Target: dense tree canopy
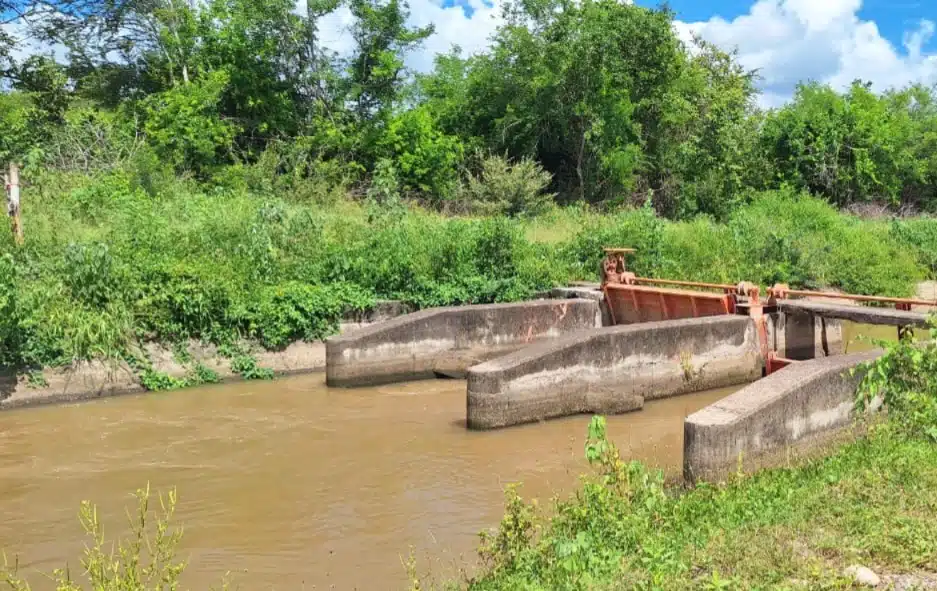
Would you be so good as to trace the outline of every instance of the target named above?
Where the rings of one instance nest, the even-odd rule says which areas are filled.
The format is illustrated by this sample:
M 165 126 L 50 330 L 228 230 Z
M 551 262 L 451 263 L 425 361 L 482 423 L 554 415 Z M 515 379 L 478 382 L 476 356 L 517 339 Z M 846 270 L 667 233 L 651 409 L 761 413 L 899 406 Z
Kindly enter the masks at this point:
M 504 21 L 484 53 L 465 57 L 457 50 L 437 57 L 434 71 L 418 75 L 408 71 L 404 60 L 433 30 L 408 26 L 408 6 L 401 0 L 310 0 L 300 12 L 292 0 L 0 0 L 2 12 L 27 24 L 30 34 L 68 48 L 64 64 L 40 55 L 15 62 L 3 51 L 8 90 L 0 102 L 0 116 L 7 125 L 0 156 L 60 166 L 69 162 L 68 150 L 88 152 L 82 141 L 95 136 L 98 165 L 148 150 L 162 166 L 214 183 L 228 166 L 273 161 L 277 173 L 309 177 L 365 189 L 373 185 L 444 208 L 471 207 L 474 180 L 495 170 L 524 176 L 517 186 L 538 185 L 541 172 L 551 174 L 550 191 L 557 201 L 607 204 L 651 203 L 663 214 L 677 218 L 703 213 L 725 217 L 754 190 L 790 185 L 809 190 L 841 206 L 868 201 L 933 209 L 937 195 L 937 93 L 920 85 L 879 95 L 858 80 L 846 93 L 805 81 L 789 104 L 768 112 L 757 107 L 756 74 L 741 67 L 735 55 L 698 39 L 688 46 L 675 35 L 672 12 L 605 0 L 516 0 L 504 6 Z M 355 47 L 349 55 L 336 55 L 320 42 L 320 21 L 345 1 L 353 19 L 349 32 Z M 6 49 L 18 40 L 0 39 Z

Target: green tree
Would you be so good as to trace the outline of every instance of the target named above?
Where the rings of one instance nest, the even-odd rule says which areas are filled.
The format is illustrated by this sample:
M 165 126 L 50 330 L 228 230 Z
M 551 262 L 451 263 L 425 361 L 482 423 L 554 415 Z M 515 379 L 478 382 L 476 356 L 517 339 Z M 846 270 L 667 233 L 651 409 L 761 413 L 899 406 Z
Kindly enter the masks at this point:
M 355 18 L 352 33 L 355 43 L 355 50 L 348 67 L 349 99 L 354 103 L 357 116 L 362 121 L 385 118 L 393 107 L 405 82 L 404 55 L 421 44 L 435 30 L 432 26 L 421 28 L 410 28 L 405 25 L 409 15 L 408 4 L 399 0 L 350 0 L 350 8 Z
M 469 145 L 507 154 L 511 159 L 534 158 L 552 175 L 558 194 L 583 201 L 629 200 L 634 193 L 641 202 L 651 190 L 659 209 L 668 213 L 716 209 L 707 196 L 687 208 L 676 204 L 684 182 L 701 184 L 717 173 L 718 181 L 709 181 L 720 195 L 741 184 L 740 163 L 746 153 L 732 144 L 752 131 L 744 126 L 755 93 L 751 75 L 740 68 L 734 57 L 707 45 L 692 59 L 673 31 L 673 14 L 666 9 L 654 10 L 609 0 L 542 0 L 510 3 L 505 8 L 505 23 L 496 33 L 490 53 L 463 60 L 455 53 L 437 58 L 435 74 L 420 79 L 420 94 L 444 131 L 459 135 Z M 736 160 L 714 173 L 711 164 L 731 153 Z
M 842 95 L 826 85 L 808 84 L 799 87 L 792 102 L 767 118 L 762 138 L 766 149 L 777 168 L 778 179 L 822 195 L 838 205 L 869 201 L 881 201 L 898 204 L 906 190 L 916 187 L 919 194 L 931 169 L 926 156 L 920 152 L 921 143 L 933 145 L 934 116 L 933 101 L 921 88 L 882 96 L 873 93 L 868 84 L 857 82 Z

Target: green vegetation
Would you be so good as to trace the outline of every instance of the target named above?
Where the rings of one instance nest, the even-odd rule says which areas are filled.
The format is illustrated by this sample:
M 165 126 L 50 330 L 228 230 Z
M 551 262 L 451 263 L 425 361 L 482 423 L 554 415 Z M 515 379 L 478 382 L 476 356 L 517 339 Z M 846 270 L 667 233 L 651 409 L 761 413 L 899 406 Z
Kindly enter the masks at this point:
M 183 531 L 170 525 L 178 497 L 173 489 L 166 496 L 158 495 L 159 508 L 154 511 L 150 508 L 151 498 L 149 486 L 136 492 L 137 507 L 135 513 L 128 513 L 130 534 L 125 538 L 106 541 L 96 506 L 86 500 L 82 502 L 79 514 L 81 524 L 89 538 L 81 564 L 83 581 L 74 579 L 69 569 L 58 569 L 49 575 L 57 591 L 141 591 L 175 589 L 186 566 L 185 562 L 177 559 L 177 550 Z M 19 576 L 17 562 L 11 563 L 5 555 L 3 565 L 0 565 L 0 582 L 11 591 L 30 591 L 31 585 Z M 228 585 L 224 582 L 220 588 L 226 589 Z
M 178 343 L 197 338 L 214 343 L 244 377 L 269 377 L 240 344 L 244 338 L 269 349 L 280 349 L 297 340 L 315 340 L 334 332 L 343 313 L 368 309 L 377 298 L 399 298 L 419 306 L 518 300 L 568 280 L 596 279 L 604 245 L 627 244 L 640 249 L 631 266 L 642 275 L 734 282 L 744 279 L 768 285 L 778 281 L 806 287 L 835 287 L 851 292 L 905 295 L 927 274 L 925 221 L 868 221 L 842 214 L 820 200 L 787 192 L 765 193 L 735 210 L 723 223 L 704 218 L 685 221 L 667 221 L 648 207 L 601 213 L 582 208 L 550 208 L 535 218 L 449 217 L 404 204 L 390 209 L 340 201 L 327 206 L 281 197 L 272 192 L 219 188 L 210 192 L 194 181 L 174 181 L 155 197 L 147 194 L 131 171 L 122 169 L 89 177 L 49 173 L 33 190 L 25 219 L 31 229 L 28 242 L 17 249 L 8 234 L 0 234 L 6 272 L 0 278 L 0 363 L 32 369 L 98 358 L 133 359 L 146 387 L 160 389 L 214 381 L 213 377 L 177 353 L 177 359 L 193 371 L 185 380 L 155 374 L 140 352 L 143 341 Z
M 89 172 L 112 169 L 117 162 L 134 159 L 150 171 L 147 188 L 159 190 L 164 175 L 182 174 L 209 184 L 241 177 L 244 167 L 258 162 L 274 173 L 277 191 L 301 195 L 336 187 L 376 198 L 405 197 L 444 211 L 471 209 L 517 213 L 541 208 L 544 198 L 526 199 L 545 181 L 555 202 L 637 206 L 648 200 L 665 217 L 687 218 L 703 212 L 724 219 L 757 191 L 790 188 L 809 191 L 839 206 L 874 203 L 934 210 L 937 182 L 937 93 L 919 85 L 877 94 L 859 80 L 843 93 L 817 84 L 802 84 L 790 104 L 771 111 L 757 107 L 757 73 L 746 71 L 733 55 L 700 39 L 685 44 L 674 32 L 672 12 L 609 0 L 508 2 L 487 51 L 464 57 L 457 48 L 436 57 L 434 70 L 417 75 L 404 68 L 405 60 L 434 30 L 407 26 L 409 8 L 401 0 L 326 0 L 310 3 L 301 15 L 290 0 L 210 0 L 203 2 L 164 0 L 1 0 L 0 9 L 22 15 L 18 34 L 65 46 L 69 58 L 62 64 L 40 54 L 14 60 L 6 50 L 23 39 L 0 36 L 0 74 L 13 90 L 0 95 L 0 117 L 6 130 L 0 142 L 0 160 L 18 159 L 30 167 Z M 322 20 L 341 7 L 349 9 L 352 47 L 341 57 L 322 44 Z M 490 180 L 512 165 L 519 169 L 510 184 Z
M 622 460 L 617 449 L 606 438 L 604 418 L 593 418 L 584 453 L 594 469 L 572 498 L 554 501 L 548 515 L 521 499 L 515 487 L 507 489 L 505 516 L 496 531 L 483 533 L 479 553 L 483 570 L 464 585 L 472 589 L 851 589 L 855 581 L 843 571 L 850 565 L 864 564 L 887 576 L 919 575 L 937 570 L 937 498 L 931 492 L 937 483 L 937 343 L 937 329 L 932 329 L 926 342 L 882 342 L 886 355 L 865 364 L 856 407 L 863 410 L 877 397 L 884 403 L 885 419 L 867 422 L 862 437 L 827 457 L 784 469 L 767 470 L 749 477 L 739 472 L 722 485 L 704 484 L 687 491 L 665 488 L 662 474 Z
M 842 571 L 852 564 L 864 564 L 881 574 L 932 573 L 937 566 L 937 503 L 930 491 L 937 482 L 937 446 L 892 424 L 875 425 L 867 436 L 839 450 L 830 457 L 793 468 L 770 470 L 751 476 L 738 475 L 725 485 L 703 485 L 687 492 L 664 488 L 662 476 L 636 463 L 624 463 L 604 437 L 604 421 L 598 417 L 592 422 L 585 454 L 596 468 L 573 497 L 554 501 L 547 516 L 536 505 L 524 502 L 512 488 L 507 491 L 505 516 L 496 532 L 484 535 L 481 546 L 482 572 L 464 585 L 476 589 L 849 589 L 853 581 Z
M 511 2 L 488 50 L 475 56 L 439 55 L 432 72 L 416 75 L 404 68 L 405 57 L 433 31 L 407 27 L 408 7 L 398 0 L 347 0 L 353 49 L 342 57 L 322 45 L 319 25 L 342 1 L 310 2 L 303 15 L 287 0 L 0 1 L 0 7 L 25 13 L 20 33 L 66 46 L 68 61 L 0 51 L 0 76 L 8 83 L 0 97 L 0 161 L 21 164 L 24 247 L 0 231 L 0 365 L 26 371 L 88 359 L 119 358 L 137 369 L 145 386 L 160 389 L 214 380 L 196 365 L 184 379 L 153 372 L 140 344 L 209 341 L 246 377 L 270 377 L 250 354 L 254 344 L 272 350 L 333 333 L 342 314 L 368 309 L 379 298 L 399 298 L 418 306 L 517 300 L 570 279 L 596 279 L 601 246 L 624 245 L 640 248 L 633 268 L 642 275 L 839 288 L 850 292 L 910 295 L 915 281 L 937 273 L 937 222 L 927 217 L 890 219 L 890 212 L 937 210 L 937 94 L 917 86 L 876 95 L 860 82 L 844 93 L 806 84 L 785 107 L 767 112 L 756 107 L 756 79 L 729 54 L 699 39 L 688 47 L 674 35 L 672 13 L 610 0 Z M 835 206 L 863 214 L 862 218 L 836 213 Z M 0 36 L 1 50 L 21 40 Z

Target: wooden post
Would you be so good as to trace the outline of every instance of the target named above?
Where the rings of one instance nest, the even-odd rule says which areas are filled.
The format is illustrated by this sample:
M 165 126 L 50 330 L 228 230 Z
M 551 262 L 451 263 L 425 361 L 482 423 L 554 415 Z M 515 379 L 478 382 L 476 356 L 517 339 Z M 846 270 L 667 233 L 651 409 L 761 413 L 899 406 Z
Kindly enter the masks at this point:
M 20 200 L 19 169 L 16 163 L 11 162 L 9 166 L 9 171 L 5 178 L 5 184 L 7 193 L 8 205 L 8 213 L 12 221 L 12 231 L 16 245 L 22 245 L 24 241 L 23 229 L 20 216 Z

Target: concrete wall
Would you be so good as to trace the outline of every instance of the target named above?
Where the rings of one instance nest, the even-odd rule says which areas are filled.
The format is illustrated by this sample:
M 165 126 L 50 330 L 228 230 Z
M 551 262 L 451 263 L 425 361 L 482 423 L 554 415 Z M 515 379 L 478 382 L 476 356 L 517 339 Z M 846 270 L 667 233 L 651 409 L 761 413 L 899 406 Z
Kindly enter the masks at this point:
M 736 469 L 741 458 L 743 469 L 758 468 L 774 464 L 793 446 L 811 446 L 822 442 L 823 438 L 850 424 L 859 376 L 849 376 L 849 370 L 861 362 L 877 357 L 882 351 L 872 351 L 795 363 L 742 389 L 730 396 L 687 417 L 684 432 L 684 476 L 688 481 L 717 480 Z
M 533 301 L 507 304 L 480 305 L 429 309 L 399 317 L 326 340 L 326 365 L 327 383 L 331 386 L 349 386 L 384 383 L 434 377 L 441 374 L 456 377 L 463 375 L 466 368 L 495 356 L 509 353 L 539 340 L 553 338 L 584 329 L 593 329 L 602 323 L 598 301 L 583 299 Z
M 706 318 L 668 321 L 604 328 L 534 345 L 512 354 L 469 368 L 468 375 L 467 424 L 472 429 L 490 429 L 585 412 L 616 413 L 640 408 L 645 398 L 652 399 L 749 382 L 760 377 L 763 366 L 753 320 L 740 316 L 720 316 Z
M 774 350 L 779 356 L 797 360 L 806 360 L 844 354 L 845 347 L 842 320 L 792 311 L 787 313 L 768 314 L 768 330 L 769 342 Z

